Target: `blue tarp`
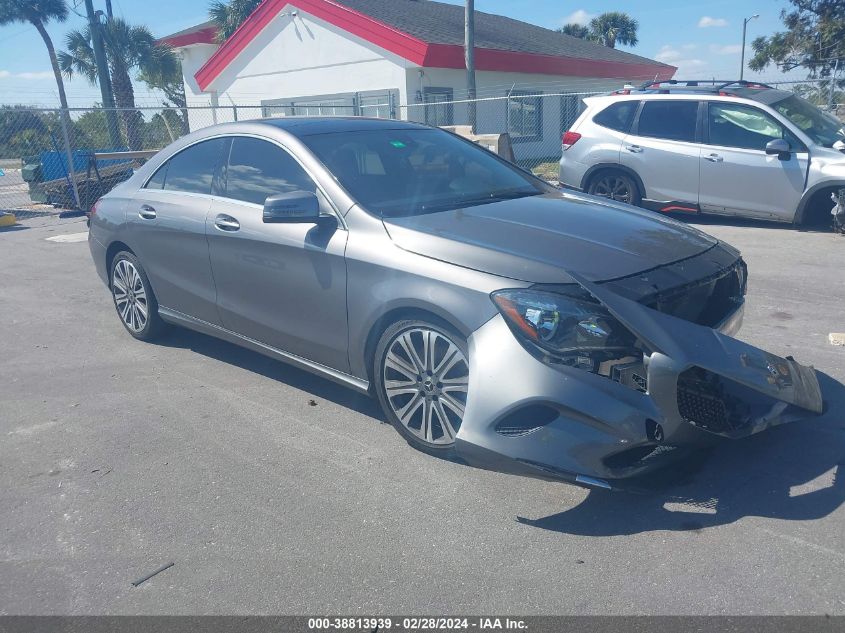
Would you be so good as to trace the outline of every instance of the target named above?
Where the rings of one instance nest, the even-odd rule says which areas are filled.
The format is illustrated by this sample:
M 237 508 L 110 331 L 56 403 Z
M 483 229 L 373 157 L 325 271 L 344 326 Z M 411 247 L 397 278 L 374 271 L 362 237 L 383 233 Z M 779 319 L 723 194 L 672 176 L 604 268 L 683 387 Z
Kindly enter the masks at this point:
M 65 178 L 68 174 L 66 153 L 52 152 L 41 152 L 40 159 L 42 167 L 43 181 L 47 181 Z M 84 149 L 73 151 L 73 166 L 76 173 L 85 173 L 89 164 L 89 158 L 92 153 L 123 151 L 129 151 L 125 147 L 114 149 L 98 149 L 94 150 Z M 102 160 L 97 162 L 98 168 L 122 163 L 131 162 L 127 159 L 117 159 L 113 160 Z

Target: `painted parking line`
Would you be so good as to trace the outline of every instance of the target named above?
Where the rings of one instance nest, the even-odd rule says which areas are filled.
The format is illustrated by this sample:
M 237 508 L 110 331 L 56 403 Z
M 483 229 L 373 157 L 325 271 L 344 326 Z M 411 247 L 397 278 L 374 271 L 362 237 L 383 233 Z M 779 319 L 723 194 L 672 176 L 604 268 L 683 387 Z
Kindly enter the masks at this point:
M 67 234 L 59 235 L 46 238 L 45 237 L 46 241 L 49 241 L 61 243 L 71 243 L 82 242 L 87 241 L 88 235 L 87 230 L 86 232 Z

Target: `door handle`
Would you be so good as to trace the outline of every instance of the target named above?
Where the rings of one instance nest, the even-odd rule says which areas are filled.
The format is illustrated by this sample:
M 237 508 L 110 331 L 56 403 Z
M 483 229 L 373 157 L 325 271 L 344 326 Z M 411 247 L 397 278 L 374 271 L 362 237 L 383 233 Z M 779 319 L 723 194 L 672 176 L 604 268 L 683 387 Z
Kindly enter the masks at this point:
M 140 207 L 139 216 L 144 219 L 155 219 L 157 216 L 155 209 L 149 205 L 145 204 Z
M 711 162 L 723 162 L 723 157 L 717 154 L 713 153 L 703 157 L 707 160 Z
M 233 232 L 239 230 L 240 226 L 238 220 L 230 216 L 223 214 L 221 214 L 215 217 L 215 226 L 219 229 L 224 231 Z
M 643 152 L 643 148 L 637 145 L 630 145 L 625 147 L 626 150 L 633 153 L 641 153 Z

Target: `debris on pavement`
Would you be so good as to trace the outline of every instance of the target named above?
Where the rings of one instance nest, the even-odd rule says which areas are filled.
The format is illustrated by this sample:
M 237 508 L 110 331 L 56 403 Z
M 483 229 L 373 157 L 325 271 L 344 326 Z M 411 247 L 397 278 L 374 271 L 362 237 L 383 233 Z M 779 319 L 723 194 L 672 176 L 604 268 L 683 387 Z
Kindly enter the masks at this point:
M 137 587 L 148 580 L 160 573 L 166 570 L 175 565 L 174 561 L 166 564 L 147 575 L 131 583 L 133 586 Z

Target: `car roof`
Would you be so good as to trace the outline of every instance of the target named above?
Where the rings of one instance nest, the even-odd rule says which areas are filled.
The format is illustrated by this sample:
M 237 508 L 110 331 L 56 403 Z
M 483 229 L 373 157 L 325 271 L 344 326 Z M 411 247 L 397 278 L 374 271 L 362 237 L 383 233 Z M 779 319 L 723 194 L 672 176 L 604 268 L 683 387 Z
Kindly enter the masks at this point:
M 430 129 L 425 124 L 387 119 L 361 117 L 307 116 L 284 116 L 286 117 L 267 118 L 252 122 L 270 125 L 286 131 L 295 136 L 300 137 L 321 134 L 339 133 L 361 131 L 409 129 Z

